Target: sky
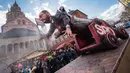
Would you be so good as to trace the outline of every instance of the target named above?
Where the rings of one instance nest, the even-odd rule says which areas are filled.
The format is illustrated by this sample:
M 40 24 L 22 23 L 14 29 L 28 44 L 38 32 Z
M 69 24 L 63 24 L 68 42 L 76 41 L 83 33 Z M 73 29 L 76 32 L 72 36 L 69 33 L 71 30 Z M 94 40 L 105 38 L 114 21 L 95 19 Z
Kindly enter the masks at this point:
M 17 3 L 20 7 L 23 12 L 25 13 L 26 17 L 27 17 L 34 22 L 34 18 L 37 17 L 38 17 L 39 12 L 45 9 L 46 10 L 47 10 L 52 14 L 54 15 L 55 14 L 57 9 L 61 6 L 64 6 L 68 12 L 69 8 L 71 10 L 75 10 L 77 9 L 83 12 L 88 15 L 89 18 L 93 18 L 98 16 L 104 12 L 113 5 L 118 4 L 118 0 L 16 0 Z M 0 26 L 4 24 L 5 24 L 6 20 L 6 15 L 5 15 L 10 7 L 12 6 L 15 1 L 15 0 L 0 0 Z

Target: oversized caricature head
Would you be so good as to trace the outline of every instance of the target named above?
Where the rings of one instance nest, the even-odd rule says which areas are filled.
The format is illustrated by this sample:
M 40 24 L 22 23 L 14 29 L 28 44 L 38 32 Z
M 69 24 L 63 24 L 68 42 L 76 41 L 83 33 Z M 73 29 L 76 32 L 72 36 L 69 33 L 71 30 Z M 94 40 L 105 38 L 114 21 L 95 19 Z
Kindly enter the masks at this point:
M 51 21 L 51 14 L 46 10 L 44 10 L 40 12 L 39 17 L 40 20 L 46 23 L 50 23 Z

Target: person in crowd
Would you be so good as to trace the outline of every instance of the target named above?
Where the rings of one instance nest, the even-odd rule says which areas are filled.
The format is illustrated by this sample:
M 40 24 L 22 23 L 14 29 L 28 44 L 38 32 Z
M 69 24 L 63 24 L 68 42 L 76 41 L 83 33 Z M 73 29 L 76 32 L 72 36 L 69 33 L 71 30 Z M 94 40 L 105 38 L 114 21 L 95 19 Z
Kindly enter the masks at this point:
M 43 62 L 43 73 L 50 73 L 50 71 L 48 63 L 48 59 L 46 57 Z
M 74 60 L 77 56 L 77 54 L 75 50 L 71 47 L 68 49 L 70 49 L 72 60 Z
M 43 73 L 50 73 L 49 69 L 49 65 L 48 61 L 47 56 L 42 56 L 42 63 Z
M 31 69 L 29 65 L 28 64 L 27 68 L 29 72 L 30 73 L 31 73 Z
M 47 60 L 51 61 L 53 57 L 51 56 L 53 55 L 50 55 L 46 57 L 49 59 Z
M 29 73 L 31 72 L 27 69 L 29 68 L 25 68 L 24 72 L 22 73 Z
M 19 73 L 24 73 L 24 68 L 23 68 L 19 70 Z
M 46 58 L 47 67 L 48 69 L 48 73 L 52 72 L 51 71 L 51 64 L 48 58 Z
M 10 66 L 11 72 L 11 73 L 15 73 L 15 66 L 13 64 Z
M 54 51 L 52 55 L 53 59 L 52 57 L 51 65 L 52 69 L 51 68 L 51 73 L 52 73 L 58 70 L 60 66 L 59 65 L 59 59 L 58 59 L 56 51 Z
M 31 73 L 35 73 L 36 67 L 37 69 L 36 65 L 33 65 L 31 72 Z
M 71 47 L 69 46 L 64 46 L 66 47 L 59 49 L 61 50 L 57 50 L 55 51 L 54 49 L 53 53 L 49 54 L 49 56 L 41 56 L 41 57 L 36 59 L 35 57 L 34 61 L 32 61 L 34 65 L 32 66 L 32 64 L 28 66 L 25 65 L 21 70 L 18 71 L 20 72 L 17 72 L 17 69 L 14 73 L 53 73 L 60 69 L 60 68 L 64 66 L 77 57 L 75 50 Z M 31 71 L 30 72 L 30 67 L 31 65 L 32 67 Z
M 43 73 L 42 63 L 42 59 L 39 59 L 37 63 L 37 67 L 35 71 L 35 73 Z
M 37 65 L 38 60 L 35 58 L 34 60 L 34 64 Z
M 70 57 L 68 49 L 66 48 L 64 51 L 65 54 L 64 59 L 67 65 L 70 61 Z
M 53 58 L 51 54 L 50 53 L 48 57 L 47 55 L 47 61 L 48 67 L 50 71 L 50 73 L 52 73 L 53 65 L 52 66 L 53 61 L 52 60 Z
M 60 48 L 59 52 L 59 56 L 58 56 L 60 60 L 61 67 L 65 66 L 66 65 L 65 58 L 65 54 L 62 48 L 61 50 Z

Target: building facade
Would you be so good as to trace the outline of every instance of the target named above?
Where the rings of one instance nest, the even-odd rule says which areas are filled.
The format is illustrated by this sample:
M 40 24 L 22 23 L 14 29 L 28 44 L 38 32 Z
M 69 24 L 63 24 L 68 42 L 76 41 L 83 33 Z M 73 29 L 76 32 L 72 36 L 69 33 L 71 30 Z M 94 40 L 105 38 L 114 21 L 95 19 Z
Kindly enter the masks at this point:
M 35 24 L 27 18 L 26 19 L 25 15 L 21 10 L 21 9 L 16 2 L 15 0 L 15 4 L 14 2 L 13 6 L 11 6 L 11 7 L 7 13 L 6 16 L 6 20 L 7 18 L 6 22 L 2 27 L 2 33 L 4 33 L 12 29 L 17 28 L 24 28 L 29 30 L 36 31 L 37 30 L 36 25 L 37 24 Z
M 47 45 L 46 40 L 43 40 L 45 39 L 39 41 L 40 37 L 39 32 L 38 32 L 36 24 L 35 24 L 27 18 L 26 18 L 25 14 L 21 11 L 21 9 L 16 2 L 15 0 L 15 2 L 11 7 L 11 9 L 7 12 L 6 16 L 7 20 L 5 24 L 1 27 L 2 29 L 2 33 L 0 33 L 0 72 L 3 73 L 10 73 L 10 69 L 8 67 L 10 64 L 18 60 L 35 51 L 40 50 L 48 50 L 48 46 Z

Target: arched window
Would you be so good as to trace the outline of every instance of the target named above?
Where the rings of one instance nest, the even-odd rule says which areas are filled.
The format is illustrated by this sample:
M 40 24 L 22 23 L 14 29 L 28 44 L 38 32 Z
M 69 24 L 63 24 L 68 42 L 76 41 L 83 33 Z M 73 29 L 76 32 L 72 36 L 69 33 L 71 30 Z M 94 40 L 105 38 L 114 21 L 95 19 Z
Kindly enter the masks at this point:
M 12 44 L 9 44 L 7 47 L 7 53 L 13 54 L 11 53 L 13 53 L 12 50 L 13 52 L 13 48 Z
M 29 48 L 29 43 L 27 41 L 25 44 L 26 49 L 27 48 Z
M 6 54 L 6 46 L 4 45 L 3 44 L 0 48 L 0 57 L 4 57 Z
M 20 49 L 24 49 L 24 43 L 22 41 L 20 44 Z
M 40 44 L 40 48 L 43 48 L 43 41 L 40 41 L 39 44 Z
M 21 20 L 19 18 L 17 22 L 19 23 L 17 24 L 21 24 Z
M 34 42 L 32 40 L 30 43 L 31 49 L 34 49 Z
M 25 20 L 22 20 L 22 23 L 25 24 L 26 24 Z
M 37 40 L 33 41 L 35 42 L 35 49 L 38 49 L 38 41 Z
M 18 53 L 19 51 L 18 43 L 15 43 L 14 46 L 14 53 Z

